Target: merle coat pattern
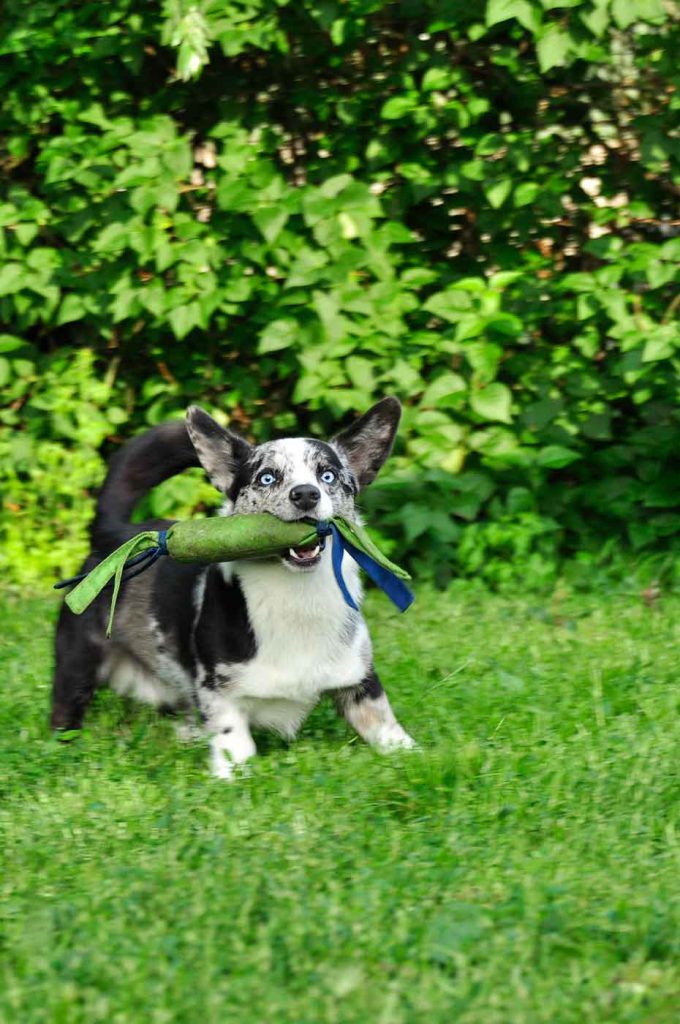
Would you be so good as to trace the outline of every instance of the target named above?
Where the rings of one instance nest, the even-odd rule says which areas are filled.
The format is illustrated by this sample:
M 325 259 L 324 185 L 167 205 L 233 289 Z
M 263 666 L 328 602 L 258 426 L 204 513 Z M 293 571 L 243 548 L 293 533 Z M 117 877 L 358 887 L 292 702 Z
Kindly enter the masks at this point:
M 212 773 L 227 780 L 256 750 L 250 727 L 270 728 L 291 739 L 321 695 L 330 694 L 341 714 L 368 743 L 381 750 L 413 747 L 413 742 L 397 721 L 373 666 L 371 641 L 362 615 L 346 606 L 332 573 L 330 540 L 325 549 L 290 550 L 284 557 L 209 565 L 185 565 L 162 558 L 151 570 L 124 584 L 111 641 L 104 636 L 108 602 L 101 597 L 79 618 L 63 606 L 58 624 L 51 722 L 56 729 L 79 728 L 96 687 L 107 683 L 120 693 L 171 709 L 197 709 L 210 744 Z M 335 514 L 356 520 L 355 497 L 372 480 L 391 451 L 400 416 L 399 402 L 386 397 L 330 443 L 295 437 L 254 446 L 222 427 L 200 408 L 190 407 L 185 421 L 161 425 L 129 443 L 113 460 L 100 497 L 92 532 L 92 553 L 85 564 L 87 570 L 140 529 L 168 526 L 166 520 L 133 525 L 128 521 L 136 503 L 150 487 L 190 466 L 201 465 L 225 498 L 221 514 L 269 511 L 285 520 L 328 518 Z M 351 593 L 359 604 L 361 589 L 356 563 L 346 557 L 342 568 Z

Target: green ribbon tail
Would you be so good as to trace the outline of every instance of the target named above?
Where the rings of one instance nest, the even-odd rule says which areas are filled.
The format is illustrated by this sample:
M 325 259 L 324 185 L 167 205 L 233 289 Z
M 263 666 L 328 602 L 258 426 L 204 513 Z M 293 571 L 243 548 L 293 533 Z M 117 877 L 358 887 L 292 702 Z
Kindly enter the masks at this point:
M 65 598 L 65 603 L 74 614 L 81 614 L 95 599 L 113 577 L 114 585 L 106 635 L 110 638 L 115 610 L 126 562 L 144 549 L 156 546 L 158 542 L 158 531 L 142 531 L 116 549 L 94 568 L 90 572 Z
M 400 579 L 405 580 L 411 579 L 410 574 L 403 568 L 390 561 L 384 553 L 379 549 L 363 526 L 340 517 L 334 517 L 332 521 L 341 533 L 349 542 L 369 556 L 377 563 Z

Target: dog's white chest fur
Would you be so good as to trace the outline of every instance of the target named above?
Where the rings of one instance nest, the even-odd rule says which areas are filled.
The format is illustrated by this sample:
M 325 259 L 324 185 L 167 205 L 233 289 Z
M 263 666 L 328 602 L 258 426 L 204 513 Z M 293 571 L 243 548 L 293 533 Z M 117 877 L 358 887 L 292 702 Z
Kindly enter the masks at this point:
M 224 567 L 225 574 L 235 572 L 238 576 L 247 605 L 250 622 L 256 639 L 257 652 L 253 660 L 229 668 L 230 694 L 247 710 L 252 720 L 287 733 L 292 730 L 276 723 L 290 715 L 298 724 L 324 691 L 355 685 L 363 678 L 370 663 L 371 649 L 367 628 L 360 615 L 348 608 L 333 575 L 329 549 L 316 570 L 308 573 L 291 573 L 277 562 L 253 562 Z M 360 585 L 355 565 L 345 558 L 343 572 L 349 589 L 356 600 L 360 594 Z

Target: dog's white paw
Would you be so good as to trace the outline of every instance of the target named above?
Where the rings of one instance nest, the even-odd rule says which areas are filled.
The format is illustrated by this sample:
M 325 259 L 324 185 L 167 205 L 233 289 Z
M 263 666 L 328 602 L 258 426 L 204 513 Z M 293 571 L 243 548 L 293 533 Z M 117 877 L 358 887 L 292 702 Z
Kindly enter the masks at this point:
M 376 739 L 375 747 L 382 753 L 387 754 L 402 750 L 418 750 L 419 748 L 415 740 L 396 722 L 384 728 Z
M 222 780 L 230 782 L 249 777 L 251 773 L 250 766 L 246 763 L 237 763 L 229 759 L 229 755 L 222 751 L 214 753 L 211 758 L 210 768 L 212 777 Z

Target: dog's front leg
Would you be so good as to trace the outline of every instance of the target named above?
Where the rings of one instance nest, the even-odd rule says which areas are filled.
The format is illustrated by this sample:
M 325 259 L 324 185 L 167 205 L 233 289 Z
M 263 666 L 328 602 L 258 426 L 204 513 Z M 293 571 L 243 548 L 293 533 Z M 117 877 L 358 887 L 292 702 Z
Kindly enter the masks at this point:
M 203 687 L 198 690 L 198 700 L 201 714 L 209 740 L 211 773 L 216 777 L 225 780 L 232 780 L 237 773 L 238 767 L 256 754 L 256 747 L 251 734 L 247 715 L 228 694 Z
M 356 686 L 332 692 L 337 709 L 362 738 L 371 746 L 384 753 L 399 749 L 411 749 L 416 746 L 415 742 L 403 728 L 396 718 L 374 668 L 371 666 L 363 680 Z

